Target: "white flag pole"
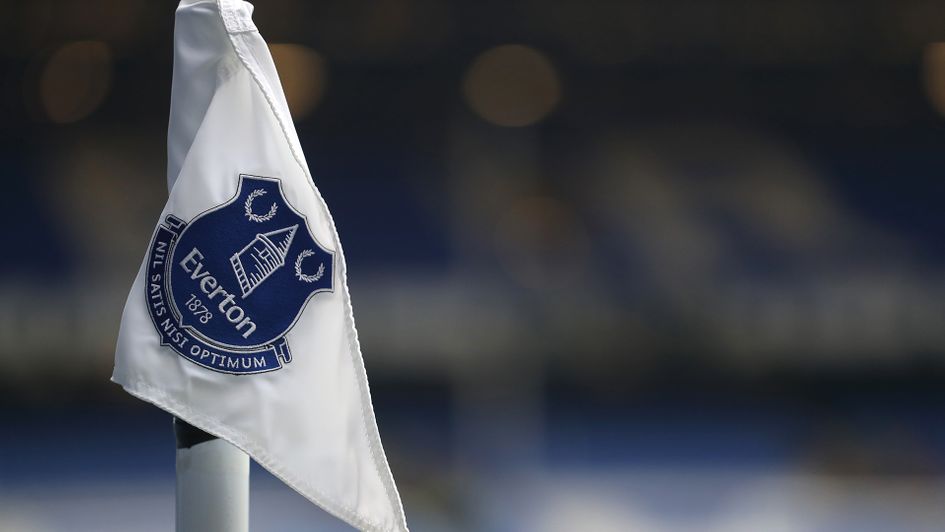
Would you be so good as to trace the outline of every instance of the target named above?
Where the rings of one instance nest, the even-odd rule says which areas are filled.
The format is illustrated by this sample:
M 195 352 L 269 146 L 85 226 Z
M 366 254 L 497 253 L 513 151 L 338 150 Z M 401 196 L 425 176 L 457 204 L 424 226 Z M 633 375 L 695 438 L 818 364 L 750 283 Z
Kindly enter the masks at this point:
M 177 443 L 176 460 L 176 532 L 247 532 L 249 508 L 249 460 L 247 455 L 231 444 L 175 418 L 174 426 Z

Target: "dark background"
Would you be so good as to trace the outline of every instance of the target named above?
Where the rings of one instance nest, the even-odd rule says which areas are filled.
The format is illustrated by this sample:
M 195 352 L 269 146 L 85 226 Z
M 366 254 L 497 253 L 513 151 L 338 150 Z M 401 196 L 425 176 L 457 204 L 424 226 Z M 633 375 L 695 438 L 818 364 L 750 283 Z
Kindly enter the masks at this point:
M 939 530 L 945 520 L 945 256 L 941 244 L 945 118 L 945 2 L 571 1 L 442 2 L 419 0 L 311 2 L 257 1 L 255 21 L 272 48 L 314 177 L 338 225 L 350 267 L 349 281 L 380 428 L 414 530 Z M 170 87 L 174 3 L 160 0 L 2 2 L 0 161 L 3 165 L 0 266 L 0 530 L 168 530 L 173 522 L 173 437 L 169 416 L 126 395 L 109 381 L 121 308 L 166 197 L 165 147 Z M 345 529 L 260 470 L 253 471 L 253 530 Z

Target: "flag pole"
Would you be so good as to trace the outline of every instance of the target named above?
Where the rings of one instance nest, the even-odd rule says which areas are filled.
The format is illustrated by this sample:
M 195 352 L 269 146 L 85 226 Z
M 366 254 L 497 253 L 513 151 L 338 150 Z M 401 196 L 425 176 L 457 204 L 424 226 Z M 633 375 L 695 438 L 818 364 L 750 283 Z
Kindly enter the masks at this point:
M 247 455 L 234 446 L 175 417 L 174 428 L 177 443 L 176 460 L 176 532 L 247 532 L 249 508 L 249 460 Z

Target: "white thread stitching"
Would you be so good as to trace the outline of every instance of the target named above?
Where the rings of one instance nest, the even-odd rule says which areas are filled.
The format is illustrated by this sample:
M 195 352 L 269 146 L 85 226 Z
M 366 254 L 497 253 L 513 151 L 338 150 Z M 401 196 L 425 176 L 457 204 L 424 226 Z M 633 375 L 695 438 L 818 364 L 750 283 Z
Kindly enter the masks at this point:
M 268 86 L 237 44 L 238 34 L 229 34 L 229 39 L 238 58 L 256 83 L 281 129 L 294 159 L 306 178 L 327 219 L 340 260 L 340 267 L 339 271 L 343 288 L 343 302 L 346 312 L 345 321 L 348 326 L 347 338 L 349 347 L 348 351 L 353 363 L 361 395 L 362 433 L 366 437 L 377 471 L 386 490 L 391 508 L 399 519 L 402 527 L 407 530 L 405 517 L 398 492 L 383 449 L 372 408 L 365 409 L 365 404 L 371 405 L 369 386 L 362 358 L 355 355 L 360 353 L 360 346 L 353 316 L 353 309 L 347 284 L 346 263 L 337 230 L 326 203 L 314 183 L 308 168 L 295 144 L 284 119 L 279 111 Z M 229 0 L 217 0 L 220 13 L 224 13 L 223 4 Z M 368 426 L 373 426 L 374 432 L 368 431 Z M 345 506 L 335 502 L 334 506 Z M 358 522 L 364 522 L 363 518 L 358 518 Z M 376 524 L 371 528 L 380 529 Z M 253 50 L 247 47 L 251 55 Z M 318 504 L 326 506 L 320 502 L 314 501 Z
M 313 250 L 306 249 L 299 254 L 295 262 L 295 273 L 297 278 L 302 281 L 309 283 L 318 281 L 323 275 L 325 271 L 324 263 L 320 263 L 319 267 L 314 275 L 303 274 L 301 270 L 301 262 L 307 257 L 314 255 Z
M 262 189 L 258 189 L 251 192 L 248 196 L 244 204 L 245 213 L 248 219 L 254 222 L 263 222 L 268 221 L 273 218 L 277 211 L 277 205 L 274 201 L 266 215 L 257 215 L 252 210 L 252 206 L 253 200 L 266 194 L 266 190 Z
M 365 409 L 365 404 L 371 404 L 365 368 L 362 360 L 354 355 L 361 352 L 353 317 L 353 310 L 348 293 L 345 262 L 336 227 L 329 213 L 327 217 L 341 260 L 340 272 L 345 290 L 346 323 L 349 327 L 347 337 L 349 345 L 349 355 L 354 363 L 362 398 L 360 407 L 364 421 L 362 425 L 362 434 L 366 437 L 380 477 L 388 490 L 389 503 L 404 522 L 402 507 L 397 503 L 399 496 L 392 478 L 384 453 L 377 449 L 382 448 L 372 409 Z M 279 112 L 267 85 L 236 44 L 237 35 L 231 35 L 231 41 L 238 56 L 251 75 L 267 101 L 284 135 L 297 164 L 306 176 L 311 187 L 325 212 L 329 212 L 327 206 L 313 182 L 307 166 L 303 163 L 282 116 Z M 367 430 L 367 419 L 375 428 L 373 434 Z M 384 464 L 387 474 L 381 469 L 380 464 Z

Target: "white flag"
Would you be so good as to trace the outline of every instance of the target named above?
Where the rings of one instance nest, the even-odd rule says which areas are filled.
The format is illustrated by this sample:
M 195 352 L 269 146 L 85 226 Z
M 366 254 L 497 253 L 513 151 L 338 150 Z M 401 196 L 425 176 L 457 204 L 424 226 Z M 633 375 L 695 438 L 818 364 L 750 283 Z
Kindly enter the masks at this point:
M 268 48 L 251 20 L 252 5 L 238 0 L 183 0 L 177 10 L 173 84 L 168 143 L 169 197 L 125 306 L 119 334 L 113 379 L 130 393 L 160 407 L 192 425 L 231 442 L 288 485 L 329 512 L 362 530 L 406 531 L 405 516 L 377 431 L 346 283 L 346 264 L 333 220 L 310 176 Z

